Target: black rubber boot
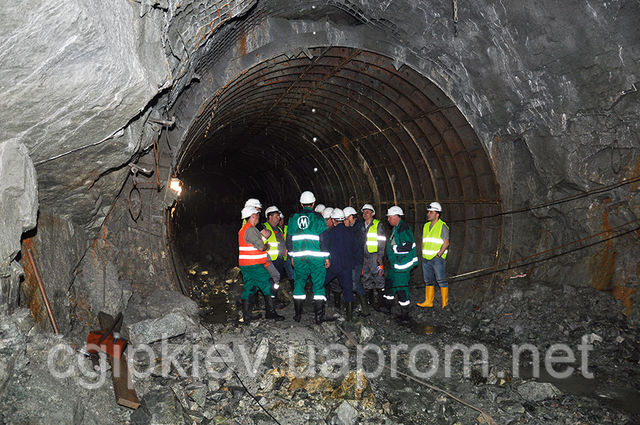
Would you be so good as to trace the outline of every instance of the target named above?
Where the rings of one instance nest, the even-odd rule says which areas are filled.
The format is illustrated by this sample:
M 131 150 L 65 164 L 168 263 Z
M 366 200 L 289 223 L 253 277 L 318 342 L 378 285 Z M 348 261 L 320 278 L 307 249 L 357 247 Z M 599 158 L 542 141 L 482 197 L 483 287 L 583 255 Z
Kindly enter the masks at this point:
M 334 306 L 337 311 L 340 311 L 341 306 L 341 302 L 342 294 L 339 292 L 335 292 L 334 290 L 333 294 L 334 298 Z
M 383 310 L 384 304 L 383 290 L 377 290 L 377 306 L 374 306 L 374 309 L 379 312 Z
M 314 300 L 314 304 L 315 318 L 316 324 L 319 325 L 324 322 L 334 321 L 337 320 L 333 317 L 330 317 L 325 314 L 325 300 Z
M 294 308 L 295 310 L 294 319 L 296 322 L 300 322 L 301 320 L 303 310 L 304 300 L 294 299 Z
M 373 306 L 374 293 L 372 289 L 365 291 L 366 295 L 367 303 L 372 306 Z
M 387 299 L 386 297 L 382 296 L 381 300 L 382 298 L 381 311 L 382 309 L 386 310 L 386 313 L 390 314 L 395 302 L 394 299 Z
M 400 306 L 400 313 L 398 317 L 398 320 L 403 321 L 409 321 L 410 319 L 410 306 L 408 305 L 406 306 Z
M 249 300 L 244 300 L 243 298 L 242 303 L 243 319 L 245 324 L 249 323 L 253 320 L 259 319 L 263 316 L 262 315 L 257 313 L 252 313 L 252 302 Z
M 346 302 L 346 321 L 349 322 L 353 322 L 353 302 Z
M 272 296 L 265 295 L 264 298 L 266 309 L 266 314 L 265 315 L 266 319 L 273 319 L 277 321 L 281 321 L 285 320 L 285 317 L 278 314 L 275 310 L 275 298 L 271 297 Z
M 356 300 L 359 305 L 360 305 L 361 309 L 360 315 L 363 317 L 366 317 L 370 315 L 369 306 L 365 297 L 356 295 Z

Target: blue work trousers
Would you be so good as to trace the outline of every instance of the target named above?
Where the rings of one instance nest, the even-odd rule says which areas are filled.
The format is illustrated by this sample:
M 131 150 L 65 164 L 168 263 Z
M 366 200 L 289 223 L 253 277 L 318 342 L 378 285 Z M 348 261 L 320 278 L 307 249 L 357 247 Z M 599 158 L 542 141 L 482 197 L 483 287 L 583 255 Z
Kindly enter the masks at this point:
M 429 260 L 422 258 L 422 262 L 423 276 L 426 286 L 433 286 L 437 283 L 440 288 L 448 287 L 448 283 L 446 279 L 445 272 L 446 260 L 442 258 L 438 257 L 434 257 L 433 259 Z

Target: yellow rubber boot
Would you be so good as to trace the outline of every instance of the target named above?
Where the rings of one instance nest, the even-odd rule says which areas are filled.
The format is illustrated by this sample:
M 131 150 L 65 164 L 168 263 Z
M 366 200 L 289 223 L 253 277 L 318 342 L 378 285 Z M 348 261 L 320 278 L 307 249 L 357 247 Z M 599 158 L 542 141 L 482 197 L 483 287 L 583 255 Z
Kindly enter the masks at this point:
M 434 286 L 426 286 L 425 291 L 425 301 L 422 303 L 417 303 L 416 305 L 420 307 L 433 307 L 433 303 L 435 294 L 435 290 Z
M 442 307 L 443 309 L 448 306 L 448 287 L 441 287 L 440 290 L 441 288 Z

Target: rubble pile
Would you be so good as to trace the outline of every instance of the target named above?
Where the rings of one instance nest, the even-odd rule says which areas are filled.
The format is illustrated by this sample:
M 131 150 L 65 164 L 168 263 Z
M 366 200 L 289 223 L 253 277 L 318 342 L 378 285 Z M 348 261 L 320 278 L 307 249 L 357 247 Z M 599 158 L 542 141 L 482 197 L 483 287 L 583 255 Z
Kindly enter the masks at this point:
M 262 319 L 245 326 L 234 318 L 222 323 L 200 323 L 196 303 L 178 294 L 157 291 L 145 297 L 133 296 L 126 313 L 122 334 L 129 340 L 129 361 L 140 406 L 136 411 L 115 404 L 109 369 L 91 374 L 91 362 L 73 348 L 83 345 L 81 333 L 61 336 L 44 333 L 32 321 L 24 309 L 1 319 L 0 412 L 5 423 L 44 423 L 54 418 L 61 423 L 202 424 L 304 424 L 465 424 L 478 423 L 521 424 L 638 423 L 640 331 L 620 312 L 622 307 L 610 294 L 587 289 L 520 280 L 488 288 L 474 298 L 458 299 L 464 288 L 452 288 L 453 312 L 412 308 L 410 321 L 400 321 L 384 309 L 346 323 L 335 306 L 327 310 L 340 320 L 315 326 L 311 301 L 307 303 L 301 324 L 292 321 L 292 305 L 281 312 L 288 320 L 279 323 Z M 572 351 L 574 360 L 546 368 L 544 359 L 552 348 L 552 356 L 566 356 L 559 344 Z M 514 347 L 524 349 L 514 370 Z M 553 376 L 566 370 L 573 367 L 569 377 L 558 379 Z M 419 300 L 420 288 L 416 288 L 413 300 Z M 539 377 L 531 376 L 538 366 Z

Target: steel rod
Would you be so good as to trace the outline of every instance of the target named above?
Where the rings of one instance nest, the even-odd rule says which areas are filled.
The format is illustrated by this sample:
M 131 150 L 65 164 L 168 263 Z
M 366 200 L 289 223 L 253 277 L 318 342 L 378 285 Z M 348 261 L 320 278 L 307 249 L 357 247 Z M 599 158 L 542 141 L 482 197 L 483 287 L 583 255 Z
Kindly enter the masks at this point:
M 52 310 L 41 279 L 35 261 L 33 257 L 30 249 L 26 249 L 30 261 L 33 267 L 34 273 L 36 277 L 40 291 L 44 301 L 45 305 L 47 311 L 53 327 L 54 333 L 58 334 L 60 333 L 57 324 L 53 315 Z

